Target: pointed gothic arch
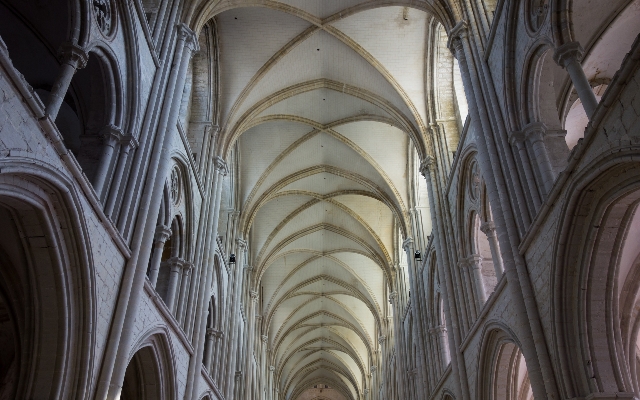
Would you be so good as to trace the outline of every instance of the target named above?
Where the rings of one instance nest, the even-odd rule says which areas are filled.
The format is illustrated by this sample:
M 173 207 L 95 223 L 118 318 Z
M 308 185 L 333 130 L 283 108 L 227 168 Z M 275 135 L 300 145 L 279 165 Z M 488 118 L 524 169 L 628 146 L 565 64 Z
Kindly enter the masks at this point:
M 126 370 L 121 395 L 121 400 L 174 400 L 178 398 L 174 362 L 175 357 L 168 330 L 163 327 L 154 327 L 146 332 L 134 346 L 130 360 Z

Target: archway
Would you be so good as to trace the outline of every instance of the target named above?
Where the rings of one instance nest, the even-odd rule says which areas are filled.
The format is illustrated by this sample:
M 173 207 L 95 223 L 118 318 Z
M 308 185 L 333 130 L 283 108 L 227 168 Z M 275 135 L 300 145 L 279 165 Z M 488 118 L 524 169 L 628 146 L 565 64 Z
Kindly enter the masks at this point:
M 161 396 L 163 388 L 161 384 L 160 373 L 157 364 L 156 356 L 152 348 L 149 346 L 138 350 L 130 362 L 127 368 L 123 385 L 121 400 L 144 400 L 161 399 Z
M 571 193 L 575 193 L 565 204 L 562 214 L 568 216 L 560 230 L 556 254 L 558 277 L 554 284 L 555 334 L 558 348 L 567 349 L 558 357 L 563 369 L 572 379 L 566 380 L 564 389 L 568 396 L 585 396 L 594 393 L 610 393 L 638 394 L 637 359 L 637 346 L 640 321 L 637 309 L 640 292 L 639 282 L 640 268 L 638 235 L 640 222 L 637 211 L 640 200 L 640 184 L 637 179 L 639 166 L 631 163 L 618 163 L 614 160 L 594 165 L 581 175 L 572 186 Z
M 146 339 L 140 342 L 127 367 L 124 380 L 120 400 L 168 400 L 177 398 L 176 387 L 173 379 L 174 375 L 172 353 L 165 331 L 151 333 Z
M 494 325 L 487 330 L 484 335 L 481 353 L 481 362 L 478 374 L 478 397 L 489 400 L 533 400 L 533 394 L 524 357 L 520 348 L 512 333 Z
M 29 164 L 30 172 L 43 175 L 36 178 L 17 172 L 24 168 L 14 161 L 10 166 L 0 162 L 3 172 L 0 176 L 0 224 L 3 228 L 0 234 L 0 354 L 0 394 L 6 398 L 81 398 L 90 391 L 88 385 L 93 369 L 94 333 L 90 326 L 95 326 L 95 294 L 93 290 L 91 260 L 85 251 L 87 238 L 73 195 L 69 190 L 60 191 L 51 183 L 43 179 L 44 174 L 55 179 L 55 173 L 49 170 L 43 171 L 36 165 Z M 59 180 L 55 183 L 64 186 L 70 183 Z

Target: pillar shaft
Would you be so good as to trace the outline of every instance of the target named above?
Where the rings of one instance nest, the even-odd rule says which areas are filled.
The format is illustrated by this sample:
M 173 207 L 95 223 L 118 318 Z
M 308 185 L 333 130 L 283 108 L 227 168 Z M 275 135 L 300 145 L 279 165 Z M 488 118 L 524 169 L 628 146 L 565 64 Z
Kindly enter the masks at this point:
M 170 228 L 164 225 L 160 225 L 156 227 L 156 232 L 152 256 L 150 263 L 149 279 L 152 287 L 154 288 L 156 287 L 161 261 L 162 255 L 166 241 L 168 240 L 172 233 Z
M 555 175 L 544 140 L 544 136 L 546 132 L 546 127 L 541 123 L 533 123 L 526 126 L 523 131 L 529 146 L 533 154 L 531 158 L 535 160 L 535 165 L 545 197 L 549 194 L 555 181 Z
M 204 360 L 204 365 L 208 372 L 211 373 L 212 357 L 214 345 L 215 334 L 215 330 L 210 328 L 211 329 L 207 329 L 206 335 L 205 352 L 203 360 Z
M 495 230 L 495 224 L 491 221 L 487 221 L 481 225 L 480 230 L 487 236 L 492 256 L 493 265 L 495 270 L 496 276 L 497 281 L 500 281 L 504 272 L 501 255 L 499 249 L 499 247 Z
M 118 195 L 120 186 L 121 186 L 125 168 L 127 164 L 130 151 L 134 149 L 138 146 L 137 140 L 131 135 L 127 135 L 121 139 L 121 152 L 113 179 L 107 202 L 105 208 L 105 214 L 110 217 L 111 217 L 113 222 L 117 222 L 113 218 L 113 213 Z
M 167 292 L 166 299 L 166 304 L 169 310 L 173 313 L 175 313 L 175 307 L 176 295 L 178 284 L 182 270 L 183 260 L 177 257 L 173 257 L 165 262 L 170 269 L 169 279 Z
M 541 203 L 540 196 L 539 198 L 540 193 L 537 186 L 534 174 L 532 170 L 532 162 L 527 153 L 527 150 L 524 143 L 525 138 L 523 132 L 514 132 L 510 138 L 511 145 L 516 147 L 520 159 L 520 163 L 525 175 L 526 183 L 529 190 L 529 194 L 528 201 L 530 202 L 529 207 L 533 206 L 534 210 L 539 210 Z
M 473 255 L 467 258 L 467 262 L 471 271 L 473 277 L 474 283 L 475 288 L 476 300 L 478 307 L 478 316 L 486 301 L 486 292 L 484 284 L 484 278 L 482 274 L 482 258 L 478 255 Z
M 185 323 L 185 314 L 184 310 L 187 305 L 188 301 L 187 294 L 188 286 L 190 282 L 191 271 L 193 270 L 193 264 L 187 261 L 182 264 L 182 278 L 180 282 L 180 288 L 178 300 L 175 313 L 176 318 L 181 325 Z
M 71 82 L 77 70 L 85 67 L 88 61 L 88 55 L 85 50 L 75 44 L 65 43 L 60 48 L 58 54 L 62 64 L 57 78 L 52 88 L 45 112 L 54 122 L 66 95 Z
M 562 45 L 556 49 L 554 56 L 554 60 L 562 67 L 566 69 L 582 103 L 587 116 L 591 119 L 597 107 L 598 102 L 580 62 L 585 51 L 578 42 L 571 42 Z
M 104 144 L 94 179 L 94 189 L 99 198 L 103 199 L 103 191 L 105 184 L 115 151 L 116 147 L 121 140 L 123 136 L 120 128 L 110 124 L 103 128 L 100 134 L 102 136 Z
M 238 238 L 236 241 L 236 257 L 237 261 L 236 272 L 237 278 L 233 289 L 234 293 L 233 298 L 232 307 L 230 336 L 227 343 L 226 360 L 225 365 L 229 366 L 228 372 L 226 378 L 226 386 L 225 397 L 230 398 L 233 392 L 234 386 L 234 381 L 233 379 L 237 364 L 237 354 L 235 350 L 238 339 L 237 334 L 237 328 L 240 318 L 239 313 L 239 309 L 241 301 L 241 295 L 243 287 L 243 276 L 244 254 L 247 244 L 243 239 Z
M 452 271 L 448 268 L 450 264 L 448 252 L 441 238 L 445 233 L 442 217 L 442 207 L 437 187 L 435 164 L 434 160 L 430 156 L 421 163 L 420 169 L 427 182 L 427 188 L 431 212 L 431 216 L 434 222 L 433 229 L 433 234 L 435 235 L 436 251 L 439 259 L 438 266 L 438 273 L 442 281 L 444 281 L 443 290 L 444 310 L 447 323 L 452 328 L 449 332 L 449 343 L 451 356 L 452 370 L 455 380 L 461 384 L 456 386 L 458 398 L 465 399 L 469 399 L 464 359 L 458 349 L 461 342 L 459 327 L 460 319 L 455 304 L 455 296 L 452 275 Z
M 219 157 L 215 157 L 209 167 L 210 174 L 208 182 L 209 200 L 203 208 L 201 216 L 203 223 L 199 225 L 199 237 L 205 238 L 198 243 L 196 265 L 198 267 L 199 279 L 193 282 L 199 282 L 199 285 L 192 285 L 190 298 L 194 299 L 196 306 L 188 308 L 185 319 L 187 326 L 191 326 L 196 333 L 194 337 L 194 354 L 199 355 L 204 351 L 204 338 L 206 330 L 208 304 L 211 294 L 210 290 L 213 278 L 214 269 L 213 264 L 217 246 L 216 241 L 222 183 L 224 177 L 228 171 L 225 161 Z M 186 387 L 185 392 L 192 397 L 196 397 L 198 388 L 195 381 L 201 367 L 200 357 L 192 357 L 189 366 L 189 376 Z M 189 323 L 195 313 L 193 325 Z M 209 371 L 211 376 L 215 380 L 213 371 Z M 187 334 L 192 334 L 191 330 L 187 329 Z M 215 365 L 214 370 L 219 369 Z M 218 382 L 221 391 L 223 389 Z

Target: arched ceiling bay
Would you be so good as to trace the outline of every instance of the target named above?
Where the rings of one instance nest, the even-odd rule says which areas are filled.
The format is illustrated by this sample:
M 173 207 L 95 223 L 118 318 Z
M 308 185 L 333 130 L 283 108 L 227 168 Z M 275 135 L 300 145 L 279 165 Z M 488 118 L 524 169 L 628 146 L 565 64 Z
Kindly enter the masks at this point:
M 388 299 L 398 252 L 399 235 L 406 235 L 412 203 L 409 178 L 414 172 L 413 153 L 423 155 L 426 118 L 424 67 L 427 27 L 433 16 L 424 10 L 395 5 L 369 7 L 370 0 L 290 0 L 262 2 L 258 7 L 239 0 L 219 3 L 216 19 L 219 32 L 221 87 L 221 133 L 226 152 L 237 143 L 238 170 L 239 230 L 249 243 L 248 263 L 253 267 L 252 286 L 261 296 L 257 313 L 263 317 L 260 335 L 266 336 L 269 358 L 279 390 L 293 400 L 317 385 L 328 386 L 327 398 L 361 399 L 373 363 L 379 336 L 388 327 Z

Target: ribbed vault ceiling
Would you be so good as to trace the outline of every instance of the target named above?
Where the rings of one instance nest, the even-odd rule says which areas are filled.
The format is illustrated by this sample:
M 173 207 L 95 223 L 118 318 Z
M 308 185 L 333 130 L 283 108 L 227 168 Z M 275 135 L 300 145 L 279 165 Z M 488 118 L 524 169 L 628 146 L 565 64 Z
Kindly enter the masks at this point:
M 287 399 L 296 399 L 315 384 L 331 386 L 322 398 L 359 399 L 383 328 L 389 323 L 388 296 L 400 240 L 407 227 L 411 176 L 414 166 L 414 146 L 425 132 L 425 44 L 432 18 L 426 11 L 402 6 L 359 7 L 361 0 L 285 0 L 255 7 L 245 1 L 242 8 L 233 8 L 223 1 L 218 3 L 217 19 L 220 50 L 222 134 L 237 140 L 239 173 L 240 230 L 248 241 L 254 280 L 252 285 L 260 294 L 258 315 L 263 315 L 260 335 L 267 335 L 276 383 Z

